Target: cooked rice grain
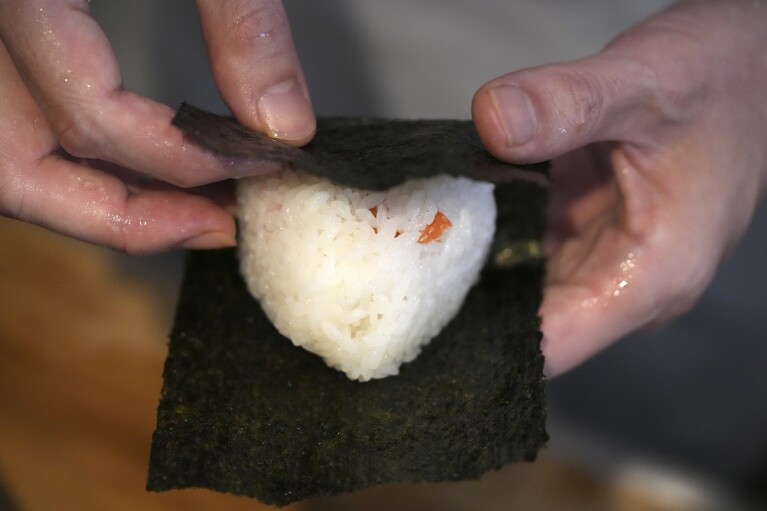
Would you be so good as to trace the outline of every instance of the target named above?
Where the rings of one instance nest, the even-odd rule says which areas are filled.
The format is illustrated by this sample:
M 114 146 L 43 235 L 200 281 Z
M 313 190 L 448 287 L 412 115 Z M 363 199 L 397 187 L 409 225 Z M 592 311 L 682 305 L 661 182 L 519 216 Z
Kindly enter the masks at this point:
M 445 176 L 407 182 L 382 193 L 342 187 L 299 171 L 287 170 L 279 174 L 241 179 L 238 185 L 240 232 L 239 254 L 242 272 L 249 288 L 277 329 L 294 343 L 322 357 L 327 364 L 346 373 L 349 378 L 363 381 L 397 374 L 400 364 L 413 360 L 421 350 L 458 312 L 470 287 L 477 281 L 493 238 L 496 212 L 492 184 Z M 440 237 L 426 243 L 418 241 L 423 230 L 437 219 L 442 213 Z

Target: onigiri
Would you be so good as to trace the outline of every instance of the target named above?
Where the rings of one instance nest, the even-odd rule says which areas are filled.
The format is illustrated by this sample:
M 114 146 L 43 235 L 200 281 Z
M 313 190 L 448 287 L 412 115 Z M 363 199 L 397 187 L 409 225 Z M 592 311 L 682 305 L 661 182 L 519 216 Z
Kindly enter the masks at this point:
M 241 270 L 249 290 L 279 332 L 293 343 L 320 356 L 330 366 L 344 372 L 351 379 L 363 381 L 395 375 L 402 364 L 410 361 L 445 327 L 460 308 L 470 288 L 477 282 L 494 237 L 496 210 L 492 184 L 463 177 L 439 176 L 409 181 L 384 191 L 368 191 L 337 184 L 299 170 L 287 169 L 279 173 L 240 179 L 237 190 L 240 228 L 239 253 Z

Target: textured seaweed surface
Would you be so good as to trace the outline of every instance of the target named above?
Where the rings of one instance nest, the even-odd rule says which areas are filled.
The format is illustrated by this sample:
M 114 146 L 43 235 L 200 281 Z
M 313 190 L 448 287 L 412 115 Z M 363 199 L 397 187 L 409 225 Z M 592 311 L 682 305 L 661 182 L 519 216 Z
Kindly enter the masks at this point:
M 319 358 L 281 338 L 248 293 L 239 274 L 234 251 L 192 252 L 164 373 L 165 380 L 152 447 L 148 489 L 157 491 L 189 487 L 201 487 L 255 497 L 265 503 L 280 505 L 307 498 L 333 494 L 390 482 L 459 480 L 479 477 L 482 473 L 514 461 L 533 459 L 546 439 L 544 388 L 537 316 L 540 269 L 531 267 L 508 270 L 489 270 L 455 319 L 414 362 L 404 365 L 399 376 L 362 383 L 348 380 L 343 373 L 328 368 Z
M 227 158 L 288 164 L 345 185 L 366 189 L 386 189 L 413 178 L 431 177 L 440 174 L 458 175 L 495 182 L 526 174 L 529 179 L 541 178 L 548 168 L 548 163 L 528 165 L 513 165 L 496 160 L 483 147 L 471 121 L 449 120 L 397 120 L 374 118 L 322 118 L 318 120 L 317 134 L 310 144 L 300 149 L 292 147 L 247 129 L 229 118 L 210 113 L 183 103 L 172 122 L 197 143 Z
M 155 491 L 199 487 L 251 496 L 269 504 L 284 505 L 294 501 L 399 481 L 441 481 L 469 479 L 513 461 L 532 460 L 546 440 L 543 359 L 539 346 L 541 336 L 537 311 L 541 301 L 542 261 L 501 269 L 489 265 L 457 316 L 414 362 L 403 365 L 398 376 L 362 383 L 347 379 L 343 373 L 327 367 L 319 357 L 294 346 L 277 332 L 247 290 L 239 271 L 235 250 L 190 253 L 165 368 L 157 425 L 152 444 L 148 488 Z M 499 235 L 504 243 L 541 238 L 546 189 L 525 180 L 497 185 Z M 249 131 L 234 135 L 230 125 L 215 137 L 221 144 L 241 147 L 238 137 L 253 137 Z M 255 152 L 249 156 L 283 161 L 271 154 Z M 353 119 L 340 124 L 350 126 Z

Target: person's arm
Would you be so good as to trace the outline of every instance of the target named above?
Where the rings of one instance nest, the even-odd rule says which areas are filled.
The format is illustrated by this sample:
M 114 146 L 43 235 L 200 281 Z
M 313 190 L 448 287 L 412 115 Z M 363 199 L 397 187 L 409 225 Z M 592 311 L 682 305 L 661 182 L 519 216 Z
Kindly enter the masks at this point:
M 598 54 L 581 60 L 519 71 L 494 79 L 479 89 L 473 100 L 473 116 L 483 141 L 495 156 L 511 162 L 529 162 L 555 158 L 547 240 L 548 274 L 542 310 L 545 353 L 549 375 L 564 372 L 625 334 L 646 326 L 662 323 L 691 308 L 707 286 L 721 261 L 742 235 L 767 187 L 767 1 L 712 0 L 680 3 L 624 33 Z
M 247 166 L 224 161 L 187 143 L 170 122 L 174 112 L 168 107 L 122 89 L 119 69 L 107 38 L 90 15 L 87 0 L 5 0 L 0 7 L 0 214 L 32 222 L 77 238 L 134 253 L 165 250 L 175 247 L 208 248 L 232 245 L 235 241 L 234 219 L 212 200 L 192 192 L 191 188 L 257 171 L 249 161 Z M 198 0 L 198 7 L 215 77 L 222 96 L 240 122 L 296 146 L 311 140 L 316 124 L 281 2 L 262 0 L 227 2 Z

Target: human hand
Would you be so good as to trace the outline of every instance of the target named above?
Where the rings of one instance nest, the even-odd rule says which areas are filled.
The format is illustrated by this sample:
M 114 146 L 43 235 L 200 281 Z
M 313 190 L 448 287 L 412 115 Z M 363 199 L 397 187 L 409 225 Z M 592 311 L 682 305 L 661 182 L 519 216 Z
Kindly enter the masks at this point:
M 577 61 L 524 70 L 499 77 L 477 90 L 471 110 L 480 135 L 491 154 L 517 164 L 554 158 L 545 248 L 549 260 L 542 308 L 543 349 L 549 375 L 561 374 L 630 331 L 665 322 L 691 308 L 706 288 L 721 260 L 740 238 L 767 187 L 767 1 L 706 1 L 680 3 L 624 33 L 597 55 Z
M 253 161 L 224 161 L 188 143 L 170 123 L 174 113 L 170 108 L 122 89 L 119 68 L 106 37 L 89 13 L 87 0 L 4 0 L 0 2 L 0 213 L 38 224 L 64 234 L 131 253 L 156 252 L 176 247 L 213 248 L 235 244 L 234 219 L 215 200 L 217 191 L 198 187 L 230 178 L 269 170 Z M 296 146 L 307 142 L 314 135 L 315 121 L 281 1 L 265 0 L 230 2 L 202 0 L 196 1 L 214 75 L 222 97 L 241 123 Z

